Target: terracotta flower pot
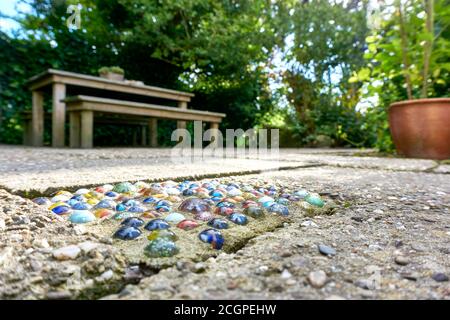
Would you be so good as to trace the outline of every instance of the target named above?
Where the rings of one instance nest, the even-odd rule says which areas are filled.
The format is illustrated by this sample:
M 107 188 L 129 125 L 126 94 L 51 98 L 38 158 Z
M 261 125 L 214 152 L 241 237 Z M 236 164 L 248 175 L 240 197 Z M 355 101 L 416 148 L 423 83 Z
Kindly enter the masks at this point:
M 424 99 L 410 100 L 394 103 L 389 107 L 389 121 L 391 134 L 398 153 L 407 157 L 433 159 L 441 160 L 450 158 L 450 98 L 434 98 L 432 99 Z

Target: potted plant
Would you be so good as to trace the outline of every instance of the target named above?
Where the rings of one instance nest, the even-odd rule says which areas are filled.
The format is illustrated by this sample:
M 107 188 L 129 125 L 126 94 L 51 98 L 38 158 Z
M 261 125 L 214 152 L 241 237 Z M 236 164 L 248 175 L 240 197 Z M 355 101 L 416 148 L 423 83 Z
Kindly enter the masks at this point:
M 115 66 L 111 66 L 113 67 L 103 67 L 99 69 L 99 75 L 104 78 L 111 80 L 119 81 L 123 81 L 124 79 L 124 71 L 122 68 Z
M 369 80 L 368 91 L 373 90 L 377 92 L 377 96 L 382 103 L 390 104 L 388 112 L 389 129 L 398 154 L 408 157 L 434 159 L 450 159 L 450 98 L 442 98 L 449 95 L 450 65 L 448 57 L 450 56 L 450 27 L 450 9 L 445 0 L 406 1 L 402 0 L 395 0 L 391 6 L 387 6 L 381 9 L 380 20 L 383 25 L 380 31 L 373 34 L 366 39 L 368 50 L 366 57 L 369 61 L 368 67 L 354 75 L 354 81 Z M 388 17 L 382 15 L 383 9 L 387 9 Z

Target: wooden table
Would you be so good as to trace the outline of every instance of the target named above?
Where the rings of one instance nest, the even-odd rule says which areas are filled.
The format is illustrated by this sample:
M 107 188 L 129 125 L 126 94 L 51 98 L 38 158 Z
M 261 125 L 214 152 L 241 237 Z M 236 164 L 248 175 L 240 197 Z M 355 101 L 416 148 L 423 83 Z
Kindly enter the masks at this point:
M 52 147 L 65 147 L 65 139 L 66 107 L 64 100 L 66 97 L 66 87 L 71 86 L 78 88 L 88 88 L 141 96 L 151 97 L 176 101 L 178 108 L 187 109 L 187 104 L 195 94 L 166 89 L 152 86 L 142 85 L 121 81 L 116 81 L 103 78 L 53 69 L 49 69 L 44 72 L 29 79 L 27 84 L 32 92 L 32 145 L 37 146 L 43 146 L 44 126 L 44 91 L 50 88 L 52 93 Z M 186 126 L 186 121 L 178 121 L 178 127 L 182 128 Z M 152 131 L 156 131 L 156 124 L 154 120 Z

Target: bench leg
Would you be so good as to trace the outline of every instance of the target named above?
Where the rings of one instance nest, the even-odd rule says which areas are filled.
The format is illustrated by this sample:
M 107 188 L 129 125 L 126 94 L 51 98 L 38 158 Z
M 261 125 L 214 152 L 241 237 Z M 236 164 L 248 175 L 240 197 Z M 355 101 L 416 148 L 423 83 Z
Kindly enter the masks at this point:
M 59 83 L 53 83 L 53 90 L 52 105 L 52 146 L 58 148 L 65 147 L 65 125 L 66 117 L 65 115 L 66 109 L 65 103 L 60 101 L 66 97 L 66 85 Z
M 141 126 L 141 146 L 145 147 L 147 144 L 147 127 L 145 126 Z
M 81 147 L 84 148 L 92 148 L 93 146 L 93 125 L 94 115 L 93 111 L 82 111 L 81 114 Z
M 80 112 L 77 112 L 73 111 L 75 112 L 70 112 L 69 116 L 70 126 L 70 147 L 73 148 L 80 148 L 81 144 L 80 145 L 81 132 L 80 134 L 81 126 Z
M 158 145 L 158 134 L 157 119 L 155 118 L 151 118 L 149 121 L 148 128 L 149 126 L 149 132 L 150 138 L 149 136 L 150 147 L 157 147 Z
M 220 129 L 219 128 L 219 123 L 210 123 L 210 129 L 211 129 L 215 130 L 213 132 L 214 142 L 212 144 L 216 149 L 219 145 L 218 140 L 219 137 L 216 130 Z
M 38 147 L 43 146 L 44 130 L 44 119 L 43 96 L 43 92 L 37 91 L 33 91 L 32 94 L 32 145 Z
M 33 137 L 32 128 L 32 120 L 25 120 L 23 123 L 23 144 L 26 146 L 31 146 L 33 145 L 32 141 Z
M 177 129 L 186 129 L 186 121 L 180 121 L 182 120 L 178 121 L 177 122 Z M 183 101 L 179 101 L 181 102 L 178 102 L 178 108 L 187 110 L 187 102 Z

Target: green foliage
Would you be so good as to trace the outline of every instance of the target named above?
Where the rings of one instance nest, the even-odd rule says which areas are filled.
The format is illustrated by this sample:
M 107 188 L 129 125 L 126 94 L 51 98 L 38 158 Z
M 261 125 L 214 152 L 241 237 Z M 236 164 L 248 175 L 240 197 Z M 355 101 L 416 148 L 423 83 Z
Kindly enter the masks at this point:
M 358 146 L 369 145 L 373 142 L 370 137 L 365 134 L 363 115 L 358 111 L 357 106 L 359 99 L 358 85 L 347 82 L 353 71 L 361 68 L 364 63 L 363 55 L 364 41 L 368 31 L 365 25 L 366 10 L 364 1 L 354 1 L 349 4 L 319 0 L 308 2 L 299 2 L 294 5 L 290 29 L 294 37 L 294 43 L 287 57 L 290 67 L 283 75 L 284 82 L 288 89 L 286 93 L 289 102 L 294 106 L 296 113 L 290 120 L 290 129 L 297 138 L 298 145 L 315 145 L 322 144 L 319 140 L 324 140 L 324 135 L 332 146 L 349 145 Z

